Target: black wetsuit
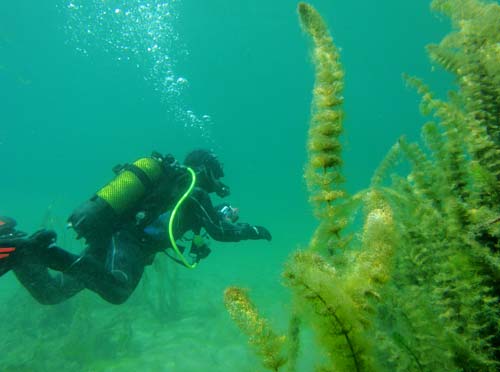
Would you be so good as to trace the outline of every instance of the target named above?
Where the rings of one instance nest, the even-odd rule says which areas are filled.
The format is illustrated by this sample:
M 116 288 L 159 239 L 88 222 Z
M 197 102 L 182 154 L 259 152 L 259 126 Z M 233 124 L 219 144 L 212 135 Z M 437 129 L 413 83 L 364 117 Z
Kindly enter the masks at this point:
M 55 304 L 63 301 L 85 288 L 92 290 L 110 303 L 119 304 L 127 300 L 138 284 L 146 266 L 152 263 L 155 254 L 171 246 L 165 227 L 159 224 L 158 218 L 165 219 L 165 215 L 160 215 L 151 223 L 146 226 L 137 225 L 136 221 L 124 224 L 116 231 L 87 242 L 87 247 L 81 255 L 75 255 L 55 246 L 45 249 L 43 263 L 25 263 L 15 266 L 13 270 L 18 279 L 37 301 L 43 304 Z M 270 239 L 270 233 L 264 228 L 243 223 L 230 223 L 221 216 L 213 206 L 209 194 L 200 188 L 195 188 L 180 208 L 175 220 L 174 235 L 177 240 L 190 230 L 198 235 L 203 228 L 214 240 L 232 242 L 249 239 Z M 48 268 L 59 271 L 56 275 L 49 273 Z

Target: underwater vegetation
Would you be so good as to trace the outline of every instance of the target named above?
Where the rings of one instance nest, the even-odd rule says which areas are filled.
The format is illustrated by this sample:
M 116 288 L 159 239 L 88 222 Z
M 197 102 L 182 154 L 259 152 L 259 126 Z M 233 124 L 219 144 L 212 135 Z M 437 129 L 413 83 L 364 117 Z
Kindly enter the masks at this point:
M 316 371 L 496 371 L 500 369 L 500 315 L 499 311 L 500 277 L 500 9 L 499 3 L 476 0 L 433 0 L 431 8 L 451 18 L 452 30 L 440 43 L 426 48 L 431 60 L 455 76 L 455 85 L 445 99 L 440 99 L 418 78 L 405 76 L 405 81 L 420 93 L 422 114 L 430 120 L 422 126 L 422 143 L 410 143 L 403 137 L 392 147 L 374 174 L 368 188 L 350 196 L 342 187 L 342 164 L 340 136 L 343 128 L 343 75 L 339 53 L 321 16 L 310 4 L 298 4 L 299 23 L 312 41 L 312 58 L 315 68 L 312 110 L 307 146 L 308 154 L 305 175 L 313 211 L 319 222 L 307 249 L 294 252 L 284 266 L 283 281 L 292 293 L 290 326 L 286 336 L 272 330 L 271 322 L 261 316 L 244 290 L 234 287 L 228 288 L 225 294 L 225 304 L 236 323 L 249 337 L 251 346 L 261 358 L 263 367 L 272 371 L 296 371 L 297 359 L 311 350 L 301 350 L 301 330 L 312 329 L 316 344 L 323 351 L 315 363 Z M 363 210 L 363 226 L 356 230 L 355 217 L 358 210 Z M 397 173 L 395 165 L 406 162 L 410 171 L 406 174 Z

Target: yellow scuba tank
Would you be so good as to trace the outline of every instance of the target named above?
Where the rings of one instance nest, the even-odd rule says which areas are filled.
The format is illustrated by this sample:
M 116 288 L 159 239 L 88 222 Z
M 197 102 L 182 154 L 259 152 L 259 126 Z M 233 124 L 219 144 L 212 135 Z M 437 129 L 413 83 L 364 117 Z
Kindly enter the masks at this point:
M 126 218 L 133 216 L 141 202 L 158 184 L 162 178 L 168 176 L 168 169 L 176 163 L 175 159 L 171 156 L 164 157 L 155 152 L 152 156 L 139 159 L 130 164 L 113 168 L 117 176 L 98 191 L 88 200 L 76 209 L 68 219 L 68 225 L 76 230 L 79 238 L 83 237 L 88 240 L 94 237 L 98 238 L 105 234 L 113 232 L 116 226 Z
M 147 190 L 151 188 L 159 179 L 162 173 L 162 167 L 160 161 L 150 157 L 148 158 L 142 158 L 137 160 L 130 165 L 126 165 L 119 170 L 116 177 L 112 181 L 96 192 L 96 196 L 107 202 L 117 215 L 119 215 L 125 212 L 143 198 Z

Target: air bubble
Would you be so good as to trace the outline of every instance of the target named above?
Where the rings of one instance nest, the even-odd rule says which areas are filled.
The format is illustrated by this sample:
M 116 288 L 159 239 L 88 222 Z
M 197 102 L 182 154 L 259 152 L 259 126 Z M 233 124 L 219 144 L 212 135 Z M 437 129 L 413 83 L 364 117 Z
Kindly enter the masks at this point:
M 183 85 L 187 84 L 188 82 L 188 80 L 182 77 L 180 77 L 177 79 L 177 83 Z
M 175 28 L 178 18 L 178 9 L 180 2 L 172 0 L 122 0 L 118 9 L 115 2 L 99 0 L 69 0 L 66 7 L 62 8 L 68 20 L 66 28 L 68 43 L 73 43 L 76 50 L 87 56 L 91 56 L 91 51 L 100 48 L 114 60 L 135 65 L 142 78 L 151 84 L 153 90 L 159 94 L 162 101 L 174 117 L 174 122 L 201 132 L 202 137 L 209 138 L 210 115 L 198 115 L 184 106 L 183 95 L 190 85 L 187 78 L 176 75 L 176 61 L 187 58 L 189 54 Z

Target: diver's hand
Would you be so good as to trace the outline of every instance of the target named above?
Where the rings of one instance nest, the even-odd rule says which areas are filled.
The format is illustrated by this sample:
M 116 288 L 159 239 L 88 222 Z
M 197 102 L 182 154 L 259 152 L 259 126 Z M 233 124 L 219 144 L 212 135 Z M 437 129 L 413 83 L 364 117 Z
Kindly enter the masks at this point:
M 241 239 L 245 239 L 256 240 L 264 239 L 269 241 L 273 240 L 270 232 L 265 227 L 261 226 L 252 225 L 245 223 L 236 224 L 242 228 L 241 235 Z
M 198 262 L 202 259 L 206 258 L 211 253 L 211 249 L 209 247 L 207 243 L 200 245 L 192 244 L 190 250 L 190 254 L 194 256 L 195 256 L 195 261 Z
M 252 226 L 252 228 L 256 233 L 256 239 L 264 239 L 268 241 L 270 241 L 272 240 L 272 236 L 268 229 L 264 228 L 266 227 L 258 226 Z

